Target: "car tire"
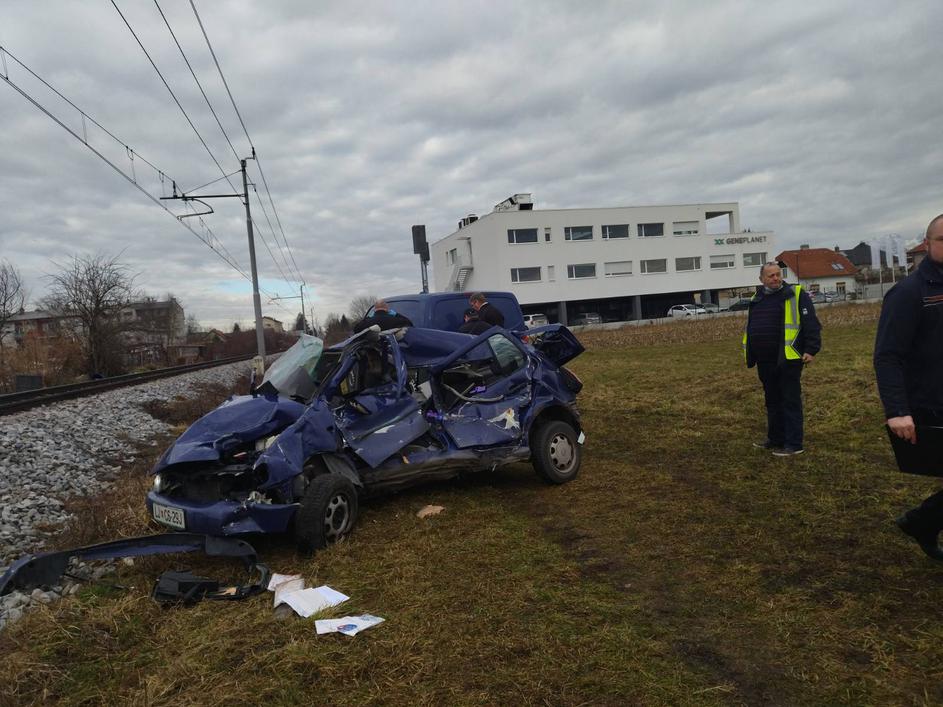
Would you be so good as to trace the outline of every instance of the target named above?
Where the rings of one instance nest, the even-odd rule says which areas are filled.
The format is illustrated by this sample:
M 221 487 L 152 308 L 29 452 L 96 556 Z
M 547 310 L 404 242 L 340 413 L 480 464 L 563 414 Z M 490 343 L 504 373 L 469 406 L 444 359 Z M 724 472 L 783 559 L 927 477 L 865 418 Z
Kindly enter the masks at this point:
M 560 484 L 568 482 L 577 476 L 581 463 L 582 447 L 578 441 L 578 435 L 573 426 L 566 422 L 555 420 L 551 420 L 540 426 L 533 437 L 531 449 L 532 455 L 532 463 L 538 475 L 549 483 Z
M 337 474 L 328 473 L 315 476 L 310 482 L 295 517 L 294 526 L 294 534 L 299 551 L 309 554 L 348 535 L 357 519 L 358 511 L 358 498 L 356 489 L 351 481 Z

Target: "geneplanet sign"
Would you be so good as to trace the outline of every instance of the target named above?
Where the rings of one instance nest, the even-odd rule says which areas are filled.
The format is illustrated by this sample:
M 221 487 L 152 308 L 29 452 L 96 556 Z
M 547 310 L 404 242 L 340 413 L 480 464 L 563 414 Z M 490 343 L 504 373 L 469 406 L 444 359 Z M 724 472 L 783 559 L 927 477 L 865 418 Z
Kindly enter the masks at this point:
M 715 245 L 735 245 L 753 243 L 764 243 L 768 240 L 766 235 L 758 236 L 728 237 L 730 238 L 715 238 L 714 241 Z

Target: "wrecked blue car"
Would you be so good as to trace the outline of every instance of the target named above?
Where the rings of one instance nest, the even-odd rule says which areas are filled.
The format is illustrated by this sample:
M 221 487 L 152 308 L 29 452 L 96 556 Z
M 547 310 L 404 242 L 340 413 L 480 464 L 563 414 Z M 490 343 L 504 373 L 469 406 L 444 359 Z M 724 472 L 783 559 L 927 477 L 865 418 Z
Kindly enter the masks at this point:
M 529 459 L 540 477 L 558 485 L 574 479 L 579 471 L 584 437 L 574 399 L 583 384 L 562 365 L 585 350 L 570 331 L 557 324 L 518 334 L 497 327 L 477 336 L 416 327 L 380 332 L 374 327 L 322 352 L 320 339 L 305 336 L 278 360 L 251 395 L 232 397 L 186 430 L 155 464 L 153 489 L 147 495 L 147 508 L 156 521 L 175 530 L 216 535 L 292 532 L 301 551 L 311 552 L 348 534 L 356 521 L 359 498 Z

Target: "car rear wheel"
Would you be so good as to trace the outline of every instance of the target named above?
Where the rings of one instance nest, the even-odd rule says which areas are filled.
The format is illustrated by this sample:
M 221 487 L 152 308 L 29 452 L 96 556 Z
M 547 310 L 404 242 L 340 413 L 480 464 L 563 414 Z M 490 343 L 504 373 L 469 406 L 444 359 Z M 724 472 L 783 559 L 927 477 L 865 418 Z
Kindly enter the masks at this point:
M 358 500 L 356 488 L 348 479 L 336 474 L 323 474 L 314 477 L 308 486 L 296 515 L 294 524 L 296 542 L 300 552 L 309 553 L 322 548 L 348 535 L 356 520 L 358 513 Z
M 582 446 L 578 443 L 578 435 L 571 424 L 557 420 L 545 422 L 536 432 L 531 449 L 533 466 L 540 477 L 551 483 L 562 484 L 575 478 L 581 465 Z

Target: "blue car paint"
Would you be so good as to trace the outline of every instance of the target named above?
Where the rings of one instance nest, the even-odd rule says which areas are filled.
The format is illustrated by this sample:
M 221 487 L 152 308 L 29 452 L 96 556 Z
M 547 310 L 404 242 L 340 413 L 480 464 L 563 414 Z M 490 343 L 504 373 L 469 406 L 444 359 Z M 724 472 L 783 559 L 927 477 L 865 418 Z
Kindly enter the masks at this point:
M 255 462 L 255 469 L 265 468 L 267 480 L 259 487 L 264 490 L 270 490 L 291 481 L 295 477 L 302 472 L 305 461 L 315 454 L 333 452 L 339 450 L 339 441 L 335 429 L 334 415 L 323 400 L 318 399 L 311 403 L 297 420 L 280 434 Z
M 496 327 L 478 336 L 416 328 L 377 334 L 361 333 L 328 350 L 344 352 L 342 362 L 322 387 L 319 396 L 306 406 L 286 398 L 241 396 L 233 398 L 192 425 L 162 456 L 152 473 L 157 473 L 176 463 L 219 460 L 230 445 L 253 442 L 279 432 L 270 446 L 257 457 L 252 468 L 259 473 L 261 491 L 276 491 L 282 503 L 253 500 L 197 501 L 148 492 L 147 507 L 152 513 L 154 502 L 183 510 L 188 531 L 222 535 L 287 531 L 298 506 L 291 483 L 302 472 L 306 461 L 316 455 L 341 455 L 346 447 L 366 464 L 366 468 L 348 472 L 357 486 L 394 488 L 414 481 L 417 474 L 429 470 L 422 478 L 447 478 L 458 470 L 496 466 L 529 457 L 528 440 L 532 424 L 547 407 L 562 407 L 578 429 L 579 417 L 572 405 L 576 395 L 561 384 L 557 363 L 509 334 L 507 338 L 525 357 L 527 365 L 481 392 L 481 398 L 502 397 L 494 402 L 465 402 L 429 420 L 406 389 L 407 368 L 426 368 L 436 375 L 460 359 L 480 362 L 492 356 L 487 339 L 507 332 Z M 327 404 L 356 363 L 356 354 L 361 348 L 380 345 L 391 354 L 397 379 L 351 398 L 369 414 L 358 416 L 345 407 L 332 411 Z M 549 325 L 538 330 L 555 343 L 555 356 L 569 360 L 584 350 L 570 332 L 559 325 Z M 410 443 L 428 432 L 440 445 L 434 449 L 405 449 Z
M 274 504 L 230 501 L 200 502 L 187 499 L 167 498 L 152 490 L 147 493 L 146 504 L 149 512 L 153 514 L 153 504 L 167 505 L 184 511 L 187 532 L 226 536 L 250 533 L 274 533 L 286 531 L 298 507 L 298 503 L 284 504 Z
M 306 410 L 304 405 L 289 399 L 273 396 L 233 396 L 191 425 L 161 457 L 151 472 L 158 473 L 167 466 L 189 462 L 215 461 L 221 458 L 223 452 L 242 444 L 266 437 L 295 420 Z

